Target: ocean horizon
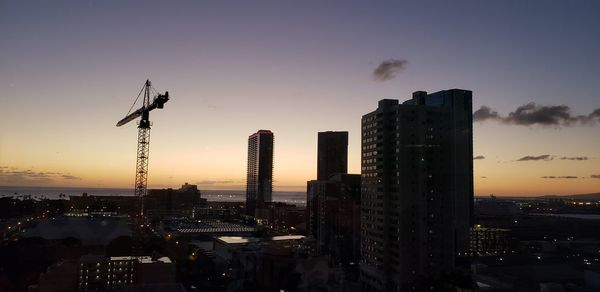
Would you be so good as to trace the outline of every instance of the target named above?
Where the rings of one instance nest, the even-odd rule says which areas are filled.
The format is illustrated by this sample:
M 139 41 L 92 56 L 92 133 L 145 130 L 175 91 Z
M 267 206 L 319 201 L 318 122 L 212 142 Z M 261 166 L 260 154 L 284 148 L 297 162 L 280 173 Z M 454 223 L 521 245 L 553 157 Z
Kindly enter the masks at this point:
M 96 196 L 133 196 L 135 191 L 131 188 L 101 188 L 79 187 L 41 187 L 19 186 L 0 186 L 0 197 L 30 197 L 33 199 L 67 199 L 71 196 L 81 196 L 85 193 Z M 209 201 L 217 201 L 240 202 L 245 201 L 245 190 L 201 190 L 201 198 L 205 198 Z M 273 202 L 282 202 L 291 204 L 306 205 L 306 192 L 280 191 L 273 191 Z

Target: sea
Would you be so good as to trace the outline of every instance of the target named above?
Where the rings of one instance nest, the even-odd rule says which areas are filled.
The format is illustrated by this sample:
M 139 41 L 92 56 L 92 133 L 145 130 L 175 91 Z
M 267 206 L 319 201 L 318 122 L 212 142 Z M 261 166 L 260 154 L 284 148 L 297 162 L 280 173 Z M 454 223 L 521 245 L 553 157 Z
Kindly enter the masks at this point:
M 0 186 L 0 197 L 9 197 L 39 199 L 69 199 L 69 196 L 81 196 L 85 193 L 96 196 L 133 196 L 133 189 L 113 188 L 71 188 L 49 187 L 22 187 Z M 201 190 L 201 197 L 205 198 L 209 201 L 241 202 L 245 201 L 245 191 L 239 190 Z M 278 202 L 284 202 L 289 204 L 302 205 L 306 204 L 306 192 L 277 191 L 273 191 L 273 201 Z

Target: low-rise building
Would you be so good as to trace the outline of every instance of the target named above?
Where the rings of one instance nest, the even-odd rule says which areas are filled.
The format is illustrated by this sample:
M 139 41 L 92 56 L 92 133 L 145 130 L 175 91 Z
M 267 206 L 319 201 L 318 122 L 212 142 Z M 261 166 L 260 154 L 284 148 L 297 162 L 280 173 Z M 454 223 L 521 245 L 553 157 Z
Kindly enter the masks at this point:
M 79 263 L 79 268 L 77 276 L 77 287 L 79 291 L 96 290 L 109 290 L 129 288 L 138 285 L 161 283 L 175 283 L 175 267 L 168 257 L 152 257 L 148 256 L 136 257 L 129 256 L 115 257 L 108 257 L 100 255 L 85 255 L 80 258 Z

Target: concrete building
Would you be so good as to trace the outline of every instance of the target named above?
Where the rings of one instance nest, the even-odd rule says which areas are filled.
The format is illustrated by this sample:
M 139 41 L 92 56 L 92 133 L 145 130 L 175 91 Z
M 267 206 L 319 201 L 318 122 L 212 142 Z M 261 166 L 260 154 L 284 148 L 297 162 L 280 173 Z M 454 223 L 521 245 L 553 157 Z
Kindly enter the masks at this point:
M 473 202 L 472 91 L 453 89 L 429 94 L 423 91 L 413 92 L 413 98 L 400 104 L 397 100 L 386 99 L 379 101 L 378 108 L 362 117 L 362 138 L 361 243 L 361 282 L 365 291 L 403 291 L 410 288 L 412 283 L 421 277 L 433 276 L 453 269 L 456 255 L 467 251 L 469 247 L 469 229 L 472 224 Z
M 129 289 L 140 285 L 144 285 L 162 283 L 166 284 L 175 282 L 175 267 L 168 257 L 154 258 L 149 256 L 135 257 L 126 256 L 122 257 L 107 257 L 100 255 L 84 255 L 79 260 L 79 270 L 77 276 L 77 287 L 79 291 L 98 290 L 108 290 Z
M 346 265 L 353 263 L 357 263 L 360 257 L 360 194 L 361 176 L 356 174 L 336 174 L 325 180 L 308 181 L 307 190 L 307 232 L 315 241 L 317 254 L 331 254 L 334 262 Z
M 359 261 L 360 241 L 360 175 L 347 174 L 348 138 L 348 132 L 328 132 L 318 132 L 317 175 L 317 180 L 307 181 L 307 201 L 306 212 L 307 234 L 315 240 L 315 248 L 318 255 L 331 255 L 334 263 L 346 265 Z
M 286 247 L 297 247 L 303 244 L 305 240 L 305 237 L 300 235 L 286 235 L 284 236 L 279 236 L 262 238 L 254 237 L 228 236 L 222 236 L 214 238 L 213 243 L 213 250 L 215 254 L 220 260 L 225 261 L 231 260 L 233 252 L 238 249 L 253 246 L 262 246 L 271 244 L 275 244 Z
M 327 131 L 327 132 L 318 132 L 317 171 L 317 180 L 327 180 L 333 175 L 339 173 L 347 173 L 348 141 L 348 132 L 345 131 L 341 132 Z
M 470 249 L 468 255 L 473 256 L 492 256 L 505 254 L 511 252 L 510 236 L 509 238 L 510 230 L 498 228 L 487 228 L 480 225 L 475 225 L 470 231 Z
M 227 263 L 226 274 L 232 278 L 227 291 L 343 291 L 349 291 L 337 288 L 331 281 L 332 274 L 328 266 L 328 256 L 312 257 L 305 251 L 304 236 L 277 236 L 270 238 L 221 237 L 214 240 L 215 254 L 219 260 Z
M 192 217 L 193 213 L 194 207 L 206 205 L 206 199 L 201 199 L 201 192 L 198 190 L 196 185 L 186 183 L 179 189 L 174 189 L 170 188 L 166 189 L 152 189 L 148 190 L 148 194 L 144 199 L 145 214 L 149 217 L 154 217 L 159 218 L 172 216 L 177 217 L 183 216 Z
M 60 260 L 59 262 L 47 268 L 46 272 L 40 275 L 37 291 L 42 292 L 76 291 L 78 282 L 77 280 L 78 266 L 78 262 L 75 260 Z
M 272 132 L 268 130 L 260 130 L 248 137 L 248 143 L 247 181 L 246 194 L 246 207 L 247 215 L 254 216 L 257 208 L 262 209 L 265 204 L 272 201 L 272 184 L 273 156 L 274 136 Z

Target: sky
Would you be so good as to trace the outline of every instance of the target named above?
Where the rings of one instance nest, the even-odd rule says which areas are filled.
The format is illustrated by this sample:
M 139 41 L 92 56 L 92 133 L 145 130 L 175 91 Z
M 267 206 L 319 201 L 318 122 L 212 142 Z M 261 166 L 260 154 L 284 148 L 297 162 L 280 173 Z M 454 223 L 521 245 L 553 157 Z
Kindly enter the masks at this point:
M 598 1 L 377 1 L 57 1 L 0 0 L 0 186 L 134 187 L 137 134 L 135 123 L 116 128 L 115 123 L 124 117 L 147 78 L 159 92 L 169 91 L 171 99 L 163 109 L 151 112 L 152 127 L 148 187 L 176 187 L 186 182 L 198 184 L 200 189 L 244 189 L 248 136 L 260 129 L 271 129 L 275 134 L 274 191 L 304 191 L 307 181 L 316 178 L 317 131 L 349 131 L 349 173 L 360 173 L 360 117 L 376 108 L 382 98 L 407 99 L 417 90 L 432 92 L 454 88 L 473 90 L 473 111 L 485 106 L 491 110 L 474 123 L 474 171 L 476 195 L 523 195 L 591 193 L 600 191 L 600 125 L 592 112 L 600 107 L 600 22 Z M 388 78 L 379 78 L 373 72 L 384 62 L 392 60 Z

